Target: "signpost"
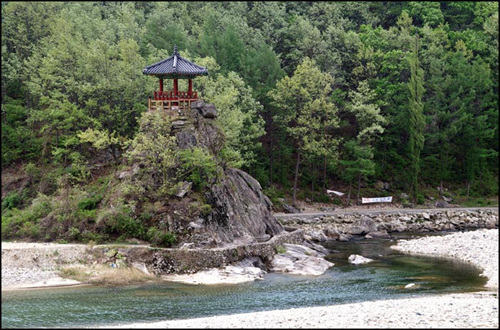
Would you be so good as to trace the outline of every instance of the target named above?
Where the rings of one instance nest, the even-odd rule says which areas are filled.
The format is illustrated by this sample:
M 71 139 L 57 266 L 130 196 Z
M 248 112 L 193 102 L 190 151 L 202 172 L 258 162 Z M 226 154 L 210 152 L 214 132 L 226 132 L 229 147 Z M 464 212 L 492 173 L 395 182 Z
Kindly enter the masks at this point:
M 367 198 L 362 198 L 362 204 L 371 203 L 388 202 L 392 202 L 392 196 L 388 196 L 390 197 L 385 197 Z

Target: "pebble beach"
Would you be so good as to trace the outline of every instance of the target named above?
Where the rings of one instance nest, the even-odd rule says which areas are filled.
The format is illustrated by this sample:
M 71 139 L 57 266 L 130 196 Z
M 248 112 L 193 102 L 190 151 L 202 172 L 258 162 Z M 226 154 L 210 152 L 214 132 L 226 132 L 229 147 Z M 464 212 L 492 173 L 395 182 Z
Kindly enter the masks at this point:
M 483 229 L 474 231 L 454 233 L 440 237 L 431 236 L 418 239 L 398 242 L 395 248 L 407 253 L 422 254 L 444 257 L 456 258 L 475 264 L 483 269 L 483 275 L 488 277 L 487 291 L 482 292 L 455 294 L 447 294 L 406 299 L 397 299 L 328 306 L 301 308 L 188 319 L 163 321 L 159 322 L 124 324 L 105 328 L 498 328 L 499 313 L 498 294 L 498 254 L 499 248 L 498 229 Z

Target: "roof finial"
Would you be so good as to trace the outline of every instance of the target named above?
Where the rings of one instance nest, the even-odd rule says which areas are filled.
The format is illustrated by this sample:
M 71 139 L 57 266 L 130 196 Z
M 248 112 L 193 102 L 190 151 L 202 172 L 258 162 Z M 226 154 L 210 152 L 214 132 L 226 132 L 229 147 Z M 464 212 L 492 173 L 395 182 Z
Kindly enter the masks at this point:
M 178 54 L 178 52 L 177 45 L 174 45 L 174 54 Z

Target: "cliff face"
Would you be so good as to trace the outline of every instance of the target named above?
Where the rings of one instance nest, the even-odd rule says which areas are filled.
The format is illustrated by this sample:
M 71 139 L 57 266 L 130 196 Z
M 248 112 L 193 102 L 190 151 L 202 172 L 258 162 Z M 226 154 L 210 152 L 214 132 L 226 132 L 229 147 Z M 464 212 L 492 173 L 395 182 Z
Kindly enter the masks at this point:
M 263 194 L 262 189 L 258 181 L 246 173 L 240 170 L 232 168 L 229 168 L 224 171 L 224 177 L 218 184 L 211 186 L 209 191 L 206 193 L 207 201 L 212 207 L 212 211 L 206 218 L 205 223 L 208 229 L 215 232 L 217 236 L 218 243 L 238 242 L 239 244 L 267 241 L 272 237 L 283 232 L 283 228 L 270 212 L 272 204 L 267 196 Z
M 272 203 L 263 193 L 259 182 L 242 170 L 226 167 L 218 162 L 216 156 L 223 147 L 225 138 L 221 130 L 216 124 L 217 113 L 215 107 L 202 101 L 198 101 L 192 104 L 191 113 L 173 119 L 171 134 L 176 137 L 177 148 L 184 150 L 195 148 L 200 148 L 210 153 L 216 161 L 216 177 L 210 181 L 201 191 L 191 191 L 192 183 L 188 181 L 181 182 L 180 188 L 174 197 L 164 202 L 164 206 L 157 216 L 157 222 L 165 224 L 169 232 L 175 234 L 178 238 L 177 246 L 182 246 L 187 243 L 192 247 L 216 247 L 229 246 L 233 244 L 247 244 L 267 241 L 272 237 L 284 232 L 284 229 L 271 212 Z

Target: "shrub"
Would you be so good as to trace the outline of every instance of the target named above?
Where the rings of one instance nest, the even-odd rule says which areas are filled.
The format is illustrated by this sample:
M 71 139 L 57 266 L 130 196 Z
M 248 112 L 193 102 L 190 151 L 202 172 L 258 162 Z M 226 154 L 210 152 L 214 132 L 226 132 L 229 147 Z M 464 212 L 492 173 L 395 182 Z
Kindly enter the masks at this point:
M 417 204 L 423 204 L 425 203 L 425 199 L 424 195 L 419 193 L 418 195 L 417 193 Z
M 264 188 L 263 193 L 269 198 L 273 204 L 277 206 L 281 206 L 281 201 L 284 197 L 284 196 L 283 192 L 279 190 L 274 187 L 269 187 L 265 189 Z
M 145 229 L 139 218 L 134 220 L 132 211 L 129 205 L 121 205 L 121 206 L 101 212 L 97 218 L 98 227 L 102 228 L 105 234 L 112 235 L 110 234 L 119 235 L 125 235 L 129 237 L 142 238 L 145 234 Z
M 36 182 L 40 180 L 41 176 L 41 172 L 40 167 L 36 165 L 33 163 L 30 162 L 22 167 L 26 175 L 28 175 L 32 181 Z
M 79 210 L 92 210 L 97 208 L 97 206 L 103 198 L 103 196 L 99 194 L 89 198 L 85 198 L 80 201 L 77 206 Z
M 81 234 L 79 229 L 75 227 L 70 227 L 67 233 L 67 237 L 71 240 L 78 240 L 80 238 L 80 234 Z
M 102 243 L 108 239 L 107 235 L 94 232 L 86 230 L 85 230 L 80 234 L 82 242 L 92 244 L 98 244 Z
M 2 210 L 9 210 L 19 206 L 22 202 L 22 199 L 20 195 L 15 191 L 10 191 L 2 200 L 2 205 L 1 203 Z
M 212 208 L 211 205 L 207 204 L 203 204 L 200 208 L 200 216 L 203 217 L 207 217 L 212 212 Z
M 287 250 L 286 249 L 283 245 L 277 245 L 275 248 L 276 252 L 279 254 L 286 253 Z
M 21 226 L 18 233 L 21 237 L 38 238 L 40 234 L 40 229 L 38 224 L 33 222 L 24 222 Z
M 170 247 L 174 244 L 176 243 L 177 239 L 175 235 L 167 231 L 161 230 L 154 226 L 149 229 L 146 236 L 151 243 L 158 246 Z

